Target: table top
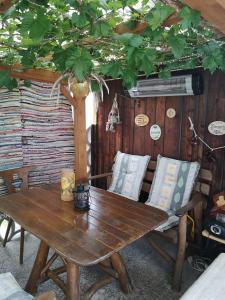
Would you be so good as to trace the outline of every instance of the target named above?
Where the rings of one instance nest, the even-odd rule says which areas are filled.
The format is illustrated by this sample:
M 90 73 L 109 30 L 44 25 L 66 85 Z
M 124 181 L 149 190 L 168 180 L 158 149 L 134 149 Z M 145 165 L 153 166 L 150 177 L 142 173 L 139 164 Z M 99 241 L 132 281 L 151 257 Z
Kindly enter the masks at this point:
M 90 188 L 91 206 L 89 212 L 79 212 L 73 208 L 73 202 L 64 202 L 60 200 L 60 191 L 58 185 L 50 185 L 0 197 L 0 211 L 4 212 L 9 215 L 26 230 L 30 232 L 45 242 L 58 253 L 67 259 L 79 265 L 84 266 L 95 264 L 109 257 L 132 242 L 140 238 L 166 221 L 168 217 L 166 213 L 160 210 L 109 192 L 104 190 L 93 187 Z

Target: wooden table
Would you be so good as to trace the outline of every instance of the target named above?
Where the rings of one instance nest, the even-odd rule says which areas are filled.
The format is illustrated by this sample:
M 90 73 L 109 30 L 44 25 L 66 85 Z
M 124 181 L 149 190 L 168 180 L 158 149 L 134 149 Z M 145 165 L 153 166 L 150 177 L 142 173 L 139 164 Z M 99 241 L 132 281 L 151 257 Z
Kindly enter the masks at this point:
M 129 278 L 118 251 L 140 238 L 167 220 L 168 217 L 166 213 L 160 210 L 109 192 L 97 188 L 91 187 L 90 191 L 91 201 L 91 209 L 85 213 L 74 210 L 72 202 L 64 202 L 60 200 L 60 196 L 59 187 L 55 185 L 51 185 L 43 187 L 31 189 L 24 192 L 20 192 L 5 196 L 0 198 L 0 210 L 8 214 L 26 230 L 38 237 L 41 241 L 33 268 L 26 286 L 26 292 L 35 293 L 39 282 L 45 280 L 49 277 L 53 280 L 66 291 L 67 299 L 79 299 L 79 270 L 80 266 L 88 266 L 98 264 L 110 275 L 94 285 L 87 293 L 87 298 L 91 297 L 97 289 L 108 283 L 114 277 L 118 279 L 123 292 L 128 293 L 131 289 Z M 50 271 L 51 264 L 59 254 L 65 265 L 65 269 L 59 268 L 55 271 Z M 67 271 L 67 284 L 65 285 L 57 276 L 62 271 Z M 49 246 L 57 253 L 47 262 Z

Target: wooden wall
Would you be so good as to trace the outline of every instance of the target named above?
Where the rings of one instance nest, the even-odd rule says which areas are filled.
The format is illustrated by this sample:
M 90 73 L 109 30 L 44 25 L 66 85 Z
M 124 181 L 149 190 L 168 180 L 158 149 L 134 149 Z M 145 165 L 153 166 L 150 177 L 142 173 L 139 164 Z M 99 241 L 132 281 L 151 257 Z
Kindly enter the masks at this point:
M 212 135 L 208 132 L 208 124 L 213 121 L 218 120 L 225 121 L 225 74 L 218 72 L 211 74 L 201 71 L 204 77 L 204 95 L 200 96 L 189 96 L 167 97 L 132 99 L 122 96 L 122 89 L 120 81 L 109 82 L 110 91 L 110 95 L 105 95 L 104 102 L 100 104 L 98 114 L 98 121 L 97 126 L 93 128 L 92 161 L 92 174 L 99 174 L 110 171 L 115 153 L 119 150 L 126 153 L 143 155 L 147 154 L 151 155 L 153 160 L 156 160 L 158 154 L 174 158 L 191 161 L 198 160 L 204 168 L 213 170 L 213 192 L 220 191 L 225 188 L 225 149 L 216 151 L 211 154 L 199 141 L 197 144 L 192 141 L 192 134 L 189 128 L 188 115 L 192 118 L 198 133 L 213 147 L 225 145 L 225 135 L 217 137 Z M 115 92 L 119 93 L 118 100 L 122 123 L 116 127 L 116 133 L 105 132 L 105 126 Z M 144 113 L 148 115 L 150 119 L 149 124 L 145 127 L 137 127 L 134 122 L 134 117 L 140 113 Z M 151 126 L 156 123 L 161 127 L 162 131 L 161 137 L 158 141 L 154 141 L 150 138 L 149 131 Z M 170 120 L 166 115 L 167 108 L 174 108 L 176 111 L 176 117 Z M 104 183 L 100 182 L 100 186 Z

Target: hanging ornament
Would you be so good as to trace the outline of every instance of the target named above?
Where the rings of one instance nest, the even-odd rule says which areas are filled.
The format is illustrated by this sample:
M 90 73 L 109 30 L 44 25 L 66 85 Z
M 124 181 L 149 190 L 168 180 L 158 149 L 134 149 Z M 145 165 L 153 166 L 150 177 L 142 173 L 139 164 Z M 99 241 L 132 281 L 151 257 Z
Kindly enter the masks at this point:
M 111 110 L 108 116 L 108 120 L 106 124 L 106 131 L 116 132 L 115 131 L 115 125 L 120 123 L 120 117 L 118 105 L 117 98 L 117 93 L 116 93 L 114 98 Z

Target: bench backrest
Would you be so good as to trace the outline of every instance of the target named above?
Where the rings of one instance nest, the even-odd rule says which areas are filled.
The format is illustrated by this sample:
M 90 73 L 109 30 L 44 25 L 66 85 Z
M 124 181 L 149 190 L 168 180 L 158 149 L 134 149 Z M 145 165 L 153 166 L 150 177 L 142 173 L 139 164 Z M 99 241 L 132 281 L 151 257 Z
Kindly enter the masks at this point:
M 200 169 L 196 184 L 195 185 L 194 190 L 195 190 L 202 193 L 203 194 L 208 196 L 210 194 L 210 190 L 212 182 L 212 173 L 210 170 L 204 169 Z M 150 189 L 153 180 L 155 169 L 156 171 L 156 166 L 157 162 L 155 161 L 150 161 L 144 178 L 142 187 L 142 191 L 149 193 Z

